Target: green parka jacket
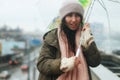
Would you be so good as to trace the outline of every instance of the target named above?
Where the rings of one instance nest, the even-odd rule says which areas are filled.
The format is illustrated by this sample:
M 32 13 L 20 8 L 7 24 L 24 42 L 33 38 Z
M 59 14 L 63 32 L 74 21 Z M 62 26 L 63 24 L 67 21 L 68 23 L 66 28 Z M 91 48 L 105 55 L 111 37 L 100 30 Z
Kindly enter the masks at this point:
M 44 41 L 40 51 L 40 53 L 37 64 L 37 67 L 40 73 L 39 75 L 39 79 L 37 80 L 56 80 L 58 76 L 64 72 L 60 71 L 60 69 L 61 55 L 60 50 L 58 42 L 57 29 L 54 29 L 50 31 L 45 34 L 43 38 Z M 96 46 L 94 42 L 87 48 L 88 49 L 83 48 L 83 51 L 85 58 L 87 62 L 89 75 L 90 75 L 90 71 L 89 66 L 94 67 L 95 67 L 99 65 L 101 60 L 100 55 Z M 91 76 L 90 77 L 91 79 Z

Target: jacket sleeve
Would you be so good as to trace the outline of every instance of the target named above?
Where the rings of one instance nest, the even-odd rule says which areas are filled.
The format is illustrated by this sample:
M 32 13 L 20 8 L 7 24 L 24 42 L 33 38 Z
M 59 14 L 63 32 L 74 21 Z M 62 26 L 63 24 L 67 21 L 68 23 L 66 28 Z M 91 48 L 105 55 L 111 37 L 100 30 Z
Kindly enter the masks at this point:
M 40 72 L 41 73 L 45 75 L 59 75 L 63 72 L 61 71 L 60 70 L 60 66 L 61 58 L 56 58 L 57 50 L 57 48 L 53 46 L 52 46 L 48 43 L 52 43 L 49 41 L 53 41 L 49 39 L 52 37 L 50 36 L 48 34 L 46 39 L 44 36 L 44 41 L 42 46 L 41 47 L 40 53 L 37 64 L 37 67 Z M 47 37 L 49 36 L 50 38 Z
M 86 59 L 88 66 L 95 67 L 99 65 L 101 61 L 101 57 L 99 52 L 96 46 L 95 42 L 92 42 L 91 44 L 87 49 L 83 48 L 83 52 L 85 57 L 86 57 Z
M 56 59 L 55 56 L 54 51 L 56 50 L 52 51 L 52 48 L 55 48 L 51 46 L 44 42 L 42 47 L 41 48 L 40 55 L 38 59 L 37 67 L 40 72 L 46 75 L 53 75 L 51 74 L 56 75 L 57 75 L 61 73 L 60 68 L 60 63 L 61 59 L 60 58 Z

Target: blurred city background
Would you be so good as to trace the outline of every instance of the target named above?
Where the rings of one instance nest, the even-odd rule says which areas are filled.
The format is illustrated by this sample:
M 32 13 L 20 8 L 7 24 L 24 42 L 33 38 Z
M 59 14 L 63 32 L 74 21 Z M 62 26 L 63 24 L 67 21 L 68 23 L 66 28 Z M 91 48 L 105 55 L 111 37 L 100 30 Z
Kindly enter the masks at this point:
M 59 25 L 60 21 L 59 16 L 59 9 L 64 1 L 70 1 L 68 0 L 0 0 L 0 80 L 37 80 L 38 78 L 39 73 L 36 67 L 36 65 L 37 59 L 39 55 L 40 47 L 43 41 L 42 40 L 44 33 Z M 88 4 L 91 6 L 87 6 L 85 9 L 85 17 L 89 23 L 90 23 L 92 32 L 95 39 L 95 41 L 100 52 L 102 59 L 101 63 L 98 67 L 94 68 L 91 68 L 91 72 L 92 74 L 93 80 L 120 80 L 120 27 L 119 23 L 120 19 L 120 0 L 82 0 L 92 2 Z

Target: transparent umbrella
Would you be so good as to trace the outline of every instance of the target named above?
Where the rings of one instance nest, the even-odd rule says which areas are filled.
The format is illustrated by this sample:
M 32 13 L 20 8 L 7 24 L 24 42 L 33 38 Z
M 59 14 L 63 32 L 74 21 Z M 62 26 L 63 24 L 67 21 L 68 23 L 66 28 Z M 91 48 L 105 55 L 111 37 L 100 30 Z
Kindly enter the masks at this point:
M 120 49 L 119 45 L 117 44 L 120 44 L 119 42 L 118 42 L 120 38 L 115 36 L 115 34 L 120 34 L 119 32 L 120 28 L 119 30 L 120 25 L 119 27 L 120 9 L 119 11 L 120 7 L 120 4 L 118 0 L 103 0 L 105 1 L 101 0 L 77 0 L 81 2 L 83 1 L 83 4 L 85 4 L 84 1 L 89 2 L 87 3 L 93 2 L 95 2 L 91 4 L 93 6 L 89 6 L 90 4 L 86 7 L 85 10 L 85 18 L 88 20 L 85 22 L 89 22 L 91 25 L 92 32 L 93 34 L 98 47 L 100 48 L 98 49 L 108 52 L 110 52 L 115 49 Z M 54 28 L 55 25 L 59 25 L 55 23 L 60 23 L 58 16 L 59 15 L 58 11 L 59 13 L 59 8 L 60 8 L 62 3 L 68 0 L 53 0 L 51 1 L 47 0 L 43 0 L 45 1 L 40 0 L 38 4 L 38 9 L 40 14 L 40 18 L 41 18 L 45 26 L 44 29 L 46 31 L 52 28 Z M 89 12 L 87 11 L 90 10 Z M 116 37 L 117 39 L 115 39 Z

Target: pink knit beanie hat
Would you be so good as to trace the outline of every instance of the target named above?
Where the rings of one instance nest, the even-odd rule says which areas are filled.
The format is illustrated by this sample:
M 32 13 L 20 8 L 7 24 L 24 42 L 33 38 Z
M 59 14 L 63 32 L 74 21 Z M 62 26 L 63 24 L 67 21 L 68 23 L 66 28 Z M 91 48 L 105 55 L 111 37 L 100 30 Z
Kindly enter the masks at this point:
M 60 12 L 59 10 L 61 20 L 68 14 L 74 12 L 80 14 L 82 17 L 84 14 L 84 10 L 82 6 L 81 6 L 79 2 L 75 1 L 74 2 L 72 1 L 68 2 L 67 2 L 63 4 L 64 5 L 60 8 Z

